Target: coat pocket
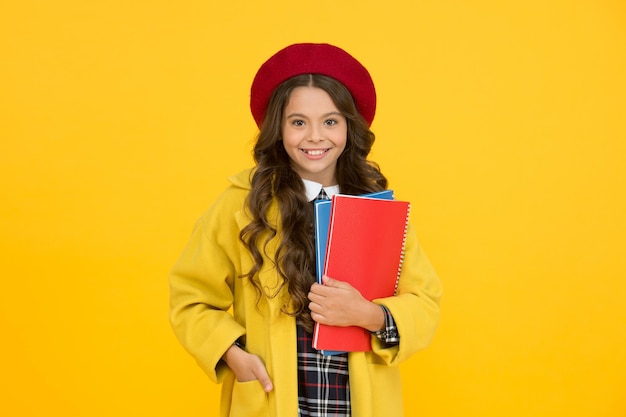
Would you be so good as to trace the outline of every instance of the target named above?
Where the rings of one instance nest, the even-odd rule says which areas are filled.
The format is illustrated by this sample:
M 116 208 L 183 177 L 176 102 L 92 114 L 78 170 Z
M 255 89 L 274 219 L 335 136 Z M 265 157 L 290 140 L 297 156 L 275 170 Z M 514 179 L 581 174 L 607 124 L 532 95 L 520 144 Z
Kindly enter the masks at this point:
M 231 410 L 230 417 L 265 417 L 269 416 L 269 407 L 268 394 L 263 390 L 262 386 L 258 380 L 242 382 L 235 381 L 233 388 L 231 401 Z

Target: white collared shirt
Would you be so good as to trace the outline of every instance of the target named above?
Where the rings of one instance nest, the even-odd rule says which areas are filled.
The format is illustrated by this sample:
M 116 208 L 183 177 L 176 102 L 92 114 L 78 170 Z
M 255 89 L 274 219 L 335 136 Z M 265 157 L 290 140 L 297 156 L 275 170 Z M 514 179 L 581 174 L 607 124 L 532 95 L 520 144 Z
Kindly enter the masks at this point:
M 319 183 L 313 181 L 302 179 L 305 186 L 305 190 L 308 201 L 313 201 L 321 191 L 322 187 L 330 199 L 334 195 L 339 193 L 339 186 L 337 185 L 330 186 L 324 187 Z

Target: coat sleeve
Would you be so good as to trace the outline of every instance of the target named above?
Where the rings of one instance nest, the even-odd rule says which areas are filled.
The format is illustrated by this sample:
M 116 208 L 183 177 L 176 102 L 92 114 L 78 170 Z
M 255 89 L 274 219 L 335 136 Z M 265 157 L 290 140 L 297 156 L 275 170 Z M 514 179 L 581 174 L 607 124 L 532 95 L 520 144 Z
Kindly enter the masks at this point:
M 182 345 L 196 360 L 199 365 L 213 382 L 220 382 L 227 367 L 220 359 L 224 353 L 234 341 L 245 333 L 245 328 L 235 321 L 229 310 L 233 303 L 233 280 L 238 278 L 234 260 L 228 254 L 228 249 L 223 243 L 219 244 L 212 238 L 213 234 L 207 232 L 207 218 L 202 218 L 197 223 L 187 244 L 170 274 L 170 322 L 175 334 Z
M 439 322 L 440 311 L 439 305 L 442 294 L 442 288 L 440 280 L 419 244 L 413 228 L 409 224 L 405 245 L 405 253 L 398 285 L 397 295 L 391 297 L 374 300 L 377 304 L 381 304 L 388 308 L 395 320 L 400 337 L 399 345 L 389 347 L 375 337 L 372 337 L 373 353 L 378 356 L 380 360 L 389 365 L 396 365 L 407 359 L 416 352 L 428 346 L 432 340 Z

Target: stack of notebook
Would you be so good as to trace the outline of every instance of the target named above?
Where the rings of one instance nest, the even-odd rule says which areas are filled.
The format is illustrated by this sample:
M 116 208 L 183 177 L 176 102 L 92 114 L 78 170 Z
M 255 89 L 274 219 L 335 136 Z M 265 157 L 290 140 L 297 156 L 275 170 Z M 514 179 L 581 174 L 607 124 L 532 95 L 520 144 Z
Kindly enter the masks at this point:
M 316 201 L 315 206 L 316 265 L 317 280 L 321 283 L 322 276 L 326 275 L 334 279 L 347 282 L 360 291 L 364 298 L 371 300 L 394 295 L 403 260 L 404 246 L 410 206 L 408 202 L 393 200 L 393 191 L 387 190 L 382 192 L 359 196 L 337 194 L 329 201 Z M 358 327 L 339 327 L 316 324 L 313 337 L 313 346 L 327 354 L 333 354 L 338 352 L 365 351 L 371 350 L 370 333 L 365 329 Z

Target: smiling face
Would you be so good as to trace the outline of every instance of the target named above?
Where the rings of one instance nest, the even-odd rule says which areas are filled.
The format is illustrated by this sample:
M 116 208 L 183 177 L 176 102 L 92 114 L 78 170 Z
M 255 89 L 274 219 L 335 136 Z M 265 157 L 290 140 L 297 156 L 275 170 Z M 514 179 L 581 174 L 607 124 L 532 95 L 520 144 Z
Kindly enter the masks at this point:
M 292 167 L 301 178 L 321 183 L 325 186 L 336 185 L 337 181 L 335 173 L 338 158 L 346 147 L 347 137 L 347 120 L 338 109 L 327 92 L 319 88 L 313 87 L 297 87 L 292 92 L 283 113 L 282 128 L 283 145 L 291 160 Z

